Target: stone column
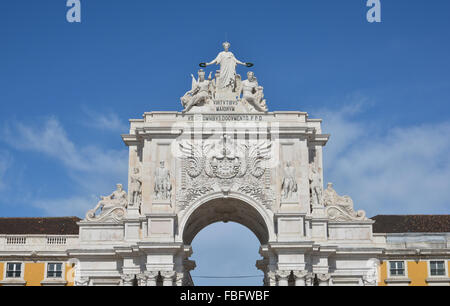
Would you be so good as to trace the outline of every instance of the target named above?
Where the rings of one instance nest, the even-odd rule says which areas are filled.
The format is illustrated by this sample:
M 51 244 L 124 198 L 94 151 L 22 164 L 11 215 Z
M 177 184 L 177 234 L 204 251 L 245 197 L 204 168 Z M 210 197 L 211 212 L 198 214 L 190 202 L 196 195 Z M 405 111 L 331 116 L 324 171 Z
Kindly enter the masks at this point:
M 147 286 L 147 279 L 148 277 L 143 273 L 139 274 L 136 275 L 136 276 L 138 284 L 138 286 Z
M 163 286 L 173 286 L 174 280 L 176 273 L 175 271 L 163 271 L 162 270 L 161 275 L 163 279 Z
M 125 275 L 121 275 L 122 283 L 123 286 L 133 286 L 133 282 L 135 278 L 135 275 L 131 274 L 123 274 Z
M 293 272 L 295 279 L 295 286 L 306 286 L 306 278 L 308 274 L 308 272 L 304 271 L 293 271 Z
M 157 283 L 158 271 L 149 271 L 145 272 L 147 286 L 157 286 Z
M 268 286 L 277 286 L 276 273 L 274 272 L 267 272 Z
M 288 280 L 289 282 L 290 271 L 278 271 L 276 275 L 277 275 L 278 281 L 278 286 L 287 286 L 289 285 Z
M 329 282 L 331 277 L 332 276 L 328 273 L 324 274 L 317 274 L 317 277 L 319 282 L 319 286 L 329 286 Z
M 306 278 L 305 276 L 305 280 L 306 286 L 313 286 L 314 284 L 313 285 L 314 279 L 314 274 L 312 273 L 307 273 Z
M 182 273 L 178 272 L 177 274 L 176 272 L 175 279 L 175 285 L 178 286 L 183 286 L 184 274 L 185 273 Z

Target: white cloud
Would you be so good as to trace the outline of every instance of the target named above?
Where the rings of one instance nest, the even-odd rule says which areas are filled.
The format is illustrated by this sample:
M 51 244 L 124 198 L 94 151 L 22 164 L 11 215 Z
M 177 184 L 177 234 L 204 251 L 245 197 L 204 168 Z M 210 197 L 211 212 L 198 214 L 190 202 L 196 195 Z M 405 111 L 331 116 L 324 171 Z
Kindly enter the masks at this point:
M 7 127 L 3 137 L 7 143 L 18 150 L 41 153 L 61 163 L 67 171 L 67 175 L 75 184 L 76 194 L 69 194 L 67 198 L 53 198 L 49 196 L 32 200 L 31 204 L 42 209 L 49 215 L 72 215 L 83 216 L 87 209 L 94 207 L 100 195 L 108 194 L 115 188 L 115 184 L 121 182 L 126 186 L 128 166 L 128 152 L 125 148 L 121 150 L 106 150 L 97 146 L 78 146 L 70 140 L 65 130 L 56 118 L 49 118 L 39 126 L 31 126 L 19 121 Z
M 11 166 L 13 161 L 13 159 L 10 153 L 4 150 L 0 150 L 0 191 L 6 188 L 5 176 L 7 171 Z
M 117 114 L 110 111 L 106 112 L 97 112 L 90 109 L 84 106 L 82 109 L 84 113 L 88 116 L 88 120 L 84 122 L 85 125 L 91 127 L 101 130 L 105 130 L 125 133 L 130 129 L 125 123 Z
M 85 196 L 87 197 L 79 196 L 66 198 L 58 199 L 40 199 L 32 202 L 33 206 L 40 208 L 43 210 L 46 216 L 75 216 L 84 217 L 87 211 L 95 207 L 96 204 L 99 200 L 99 198 L 95 196 Z
M 96 146 L 77 147 L 68 137 L 66 132 L 59 122 L 56 118 L 50 118 L 44 122 L 43 126 L 31 126 L 20 122 L 16 122 L 13 127 L 14 135 L 11 131 L 11 127 L 8 126 L 5 139 L 9 144 L 17 149 L 27 151 L 33 151 L 45 154 L 62 162 L 68 168 L 76 171 L 96 173 L 112 173 L 116 174 L 123 173 L 127 166 L 127 161 L 123 159 L 127 157 L 126 150 L 104 150 Z
M 324 174 L 326 179 L 334 182 L 338 192 L 350 195 L 353 199 L 357 209 L 365 209 L 369 215 L 384 214 L 449 214 L 450 190 L 449 186 L 450 176 L 450 122 L 399 127 L 383 130 L 370 123 L 357 121 L 357 113 L 350 112 L 348 107 L 335 112 L 324 112 L 324 131 L 332 134 L 329 144 L 324 148 Z

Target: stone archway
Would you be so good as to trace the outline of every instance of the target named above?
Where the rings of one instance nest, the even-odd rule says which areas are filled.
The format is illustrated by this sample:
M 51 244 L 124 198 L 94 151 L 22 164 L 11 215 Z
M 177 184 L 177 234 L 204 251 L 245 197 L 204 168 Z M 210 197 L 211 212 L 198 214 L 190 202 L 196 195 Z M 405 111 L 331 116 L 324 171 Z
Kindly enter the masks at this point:
M 260 204 L 256 202 L 244 195 L 233 193 L 226 197 L 221 193 L 215 193 L 199 200 L 186 211 L 180 219 L 179 228 L 179 238 L 185 245 L 190 245 L 195 236 L 205 227 L 216 222 L 236 222 L 250 229 L 256 236 L 262 245 L 267 245 L 269 241 L 273 241 L 275 236 L 273 220 L 273 216 Z
M 220 221 L 233 221 L 248 227 L 260 241 L 262 258 L 256 266 L 265 273 L 265 284 L 282 286 L 293 284 L 300 286 L 311 285 L 314 278 L 321 284 L 329 284 L 333 272 L 337 282 L 345 283 L 364 280 L 365 261 L 348 261 L 347 254 L 360 259 L 378 257 L 372 234 L 372 221 L 367 219 L 364 213 L 353 209 L 353 201 L 347 196 L 339 196 L 330 185 L 323 190 L 323 149 L 330 136 L 322 133 L 321 120 L 309 118 L 306 112 L 268 111 L 262 88 L 251 72 L 246 81 L 235 75 L 234 86 L 222 89 L 214 85 L 223 82 L 220 73 L 206 80 L 202 69 L 198 79 L 192 78 L 192 88 L 181 99 L 184 108 L 183 112 L 145 112 L 143 118 L 130 120 L 129 133 L 121 136 L 129 150 L 128 196 L 121 188 L 98 203 L 96 207 L 105 207 L 98 216 L 94 210 L 89 211 L 84 221 L 80 222 L 80 244 L 78 249 L 71 250 L 70 255 L 80 260 L 79 284 L 99 284 L 113 281 L 128 284 L 136 277 L 140 285 L 156 285 L 158 279 L 165 285 L 182 285 L 195 263 L 188 261 L 193 249 L 189 245 L 200 230 L 210 224 Z M 242 83 L 247 90 L 240 90 Z
M 273 219 L 271 212 L 266 210 L 261 204 L 255 202 L 243 195 L 237 193 L 224 197 L 222 193 L 216 193 L 199 200 L 186 211 L 184 215 L 180 217 L 179 232 L 179 239 L 181 239 L 186 249 L 192 250 L 191 247 L 192 242 L 199 232 L 210 225 L 219 222 L 235 222 L 249 229 L 257 238 L 260 244 L 260 255 L 264 257 L 266 254 L 261 253 L 261 250 L 267 249 L 269 244 L 275 238 Z M 266 283 L 269 259 L 267 258 L 256 261 L 256 267 L 264 272 L 264 282 Z M 191 267 L 195 267 L 195 262 L 188 260 Z M 190 252 L 187 256 L 191 256 Z

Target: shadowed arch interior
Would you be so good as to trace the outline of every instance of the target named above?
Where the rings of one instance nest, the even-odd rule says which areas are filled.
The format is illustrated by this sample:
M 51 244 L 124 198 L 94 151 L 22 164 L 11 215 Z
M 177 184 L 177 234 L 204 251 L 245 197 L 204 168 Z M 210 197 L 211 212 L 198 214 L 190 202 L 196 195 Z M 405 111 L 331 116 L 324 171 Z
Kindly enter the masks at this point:
M 184 227 L 183 238 L 183 242 L 188 245 L 190 245 L 197 234 L 204 228 L 211 224 L 218 222 L 235 222 L 247 227 L 249 229 L 254 233 L 262 245 L 268 244 L 269 234 L 268 229 L 263 218 L 255 208 L 243 201 L 232 198 L 221 198 L 212 200 L 203 204 L 194 211 L 189 218 Z

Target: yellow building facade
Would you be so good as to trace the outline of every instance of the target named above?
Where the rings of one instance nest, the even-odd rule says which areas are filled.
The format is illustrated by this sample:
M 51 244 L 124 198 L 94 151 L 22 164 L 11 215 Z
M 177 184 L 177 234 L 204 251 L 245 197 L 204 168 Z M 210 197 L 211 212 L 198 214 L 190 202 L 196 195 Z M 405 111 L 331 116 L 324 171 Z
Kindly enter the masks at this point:
M 401 285 L 416 286 L 443 285 L 447 285 L 450 280 L 450 276 L 449 272 L 450 262 L 447 260 L 434 260 L 437 262 L 443 262 L 446 268 L 445 274 L 441 275 L 431 275 L 431 260 L 424 260 L 420 261 L 410 260 L 402 260 L 405 264 L 405 276 L 397 278 L 397 283 Z M 391 261 L 384 261 L 380 264 L 379 271 L 379 277 L 378 286 L 388 286 L 392 278 L 389 274 L 390 264 L 393 260 Z

